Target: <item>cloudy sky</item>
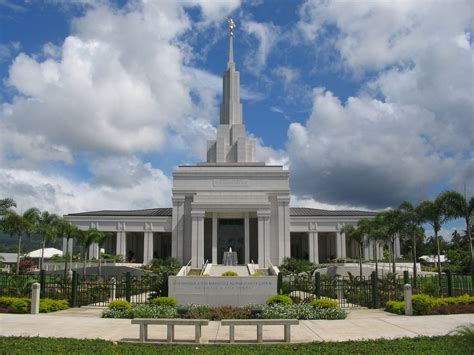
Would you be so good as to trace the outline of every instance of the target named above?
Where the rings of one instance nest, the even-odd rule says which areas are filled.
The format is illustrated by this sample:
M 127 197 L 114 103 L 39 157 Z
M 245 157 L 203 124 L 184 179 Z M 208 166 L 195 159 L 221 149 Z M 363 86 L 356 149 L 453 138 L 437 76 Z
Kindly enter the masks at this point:
M 235 58 L 241 76 L 244 117 L 248 132 L 257 139 L 259 160 L 286 165 L 291 171 L 292 205 L 326 208 L 361 208 L 374 210 L 397 206 L 403 199 L 416 203 L 449 188 L 474 194 L 474 89 L 471 0 L 370 1 L 196 0 L 171 1 L 43 0 L 0 0 L 0 197 L 11 196 L 26 208 L 33 205 L 59 213 L 101 209 L 126 209 L 170 206 L 171 174 L 176 165 L 205 161 L 205 141 L 215 136 L 221 92 L 221 76 L 226 67 L 228 44 L 225 17 L 233 17 L 236 23 Z

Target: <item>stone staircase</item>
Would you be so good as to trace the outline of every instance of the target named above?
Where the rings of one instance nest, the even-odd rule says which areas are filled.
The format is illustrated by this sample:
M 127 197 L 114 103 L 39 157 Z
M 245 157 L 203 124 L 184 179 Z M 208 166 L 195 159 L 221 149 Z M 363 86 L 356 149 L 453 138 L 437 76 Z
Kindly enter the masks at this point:
M 221 276 L 223 272 L 231 271 L 235 272 L 240 276 L 249 276 L 249 274 L 247 266 L 242 265 L 238 266 L 234 266 L 216 265 L 212 265 L 210 269 L 209 274 L 211 276 Z

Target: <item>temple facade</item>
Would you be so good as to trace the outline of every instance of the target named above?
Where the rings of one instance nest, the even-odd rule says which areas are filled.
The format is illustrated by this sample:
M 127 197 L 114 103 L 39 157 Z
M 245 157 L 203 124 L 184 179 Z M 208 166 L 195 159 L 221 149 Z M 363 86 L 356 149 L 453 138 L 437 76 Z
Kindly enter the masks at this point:
M 229 59 L 227 69 L 223 76 L 223 93 L 216 139 L 207 142 L 207 162 L 180 166 L 173 172 L 172 207 L 137 210 L 110 210 L 74 213 L 65 216 L 74 224 L 83 229 L 94 228 L 112 233 L 103 246 L 105 253 L 122 256 L 127 260 L 145 264 L 154 258 L 176 257 L 183 265 L 190 264 L 194 267 L 201 267 L 204 263 L 221 264 L 224 251 L 231 249 L 237 253 L 239 264 L 257 264 L 261 267 L 267 267 L 271 264 L 278 265 L 286 257 L 305 259 L 315 263 L 326 263 L 333 259 L 358 258 L 358 246 L 347 238 L 341 229 L 346 224 L 355 224 L 361 219 L 374 217 L 374 212 L 349 210 L 339 211 L 290 207 L 290 172 L 282 166 L 270 165 L 256 161 L 255 140 L 247 137 L 240 98 L 240 76 L 235 66 L 233 48 L 233 30 L 229 37 Z M 374 250 L 372 243 L 367 243 L 364 252 L 364 258 L 373 260 Z M 98 258 L 99 246 L 91 245 L 90 258 Z M 383 255 L 382 246 L 379 246 L 379 256 Z M 73 246 L 64 245 L 64 250 Z

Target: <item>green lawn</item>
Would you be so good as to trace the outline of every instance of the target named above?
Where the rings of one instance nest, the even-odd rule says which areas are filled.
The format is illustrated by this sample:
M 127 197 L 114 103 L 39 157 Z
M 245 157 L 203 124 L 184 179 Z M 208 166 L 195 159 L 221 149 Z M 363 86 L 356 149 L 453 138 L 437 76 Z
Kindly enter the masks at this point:
M 319 343 L 283 345 L 150 345 L 135 344 L 120 342 L 113 342 L 101 340 L 88 340 L 41 338 L 0 337 L 0 354 L 35 354 L 39 353 L 56 354 L 145 354 L 153 353 L 186 354 L 279 354 L 308 354 L 313 353 L 336 354 L 457 354 L 472 354 L 474 348 L 473 339 L 457 336 L 443 336 L 441 337 L 423 337 L 412 339 L 383 340 L 335 343 Z

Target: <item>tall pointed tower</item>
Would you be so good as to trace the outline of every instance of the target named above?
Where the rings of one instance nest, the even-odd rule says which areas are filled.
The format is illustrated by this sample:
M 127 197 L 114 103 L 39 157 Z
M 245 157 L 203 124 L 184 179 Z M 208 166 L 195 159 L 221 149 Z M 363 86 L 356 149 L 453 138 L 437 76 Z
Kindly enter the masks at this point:
M 290 257 L 289 172 L 281 166 L 271 166 L 261 162 L 256 162 L 255 153 L 255 140 L 247 138 L 242 117 L 242 105 L 240 101 L 240 77 L 234 61 L 233 41 L 235 25 L 233 21 L 229 19 L 229 57 L 228 66 L 223 76 L 223 94 L 216 140 L 208 141 L 207 162 L 192 165 L 180 166 L 173 173 L 172 251 L 172 255 L 180 260 L 184 265 L 189 263 L 194 267 L 200 267 L 207 262 L 214 264 L 221 264 L 223 253 L 231 248 L 237 253 L 239 265 L 257 264 L 261 267 L 266 267 L 271 263 L 278 265 L 284 257 Z
M 234 59 L 233 42 L 235 25 L 232 20 L 229 20 L 229 58 L 227 70 L 223 76 L 223 90 L 222 101 L 220 109 L 220 123 L 217 130 L 217 136 L 216 140 L 209 140 L 207 146 L 207 163 L 255 163 L 255 140 L 246 138 L 245 126 L 243 122 L 242 104 L 240 102 L 240 74 L 236 69 Z

